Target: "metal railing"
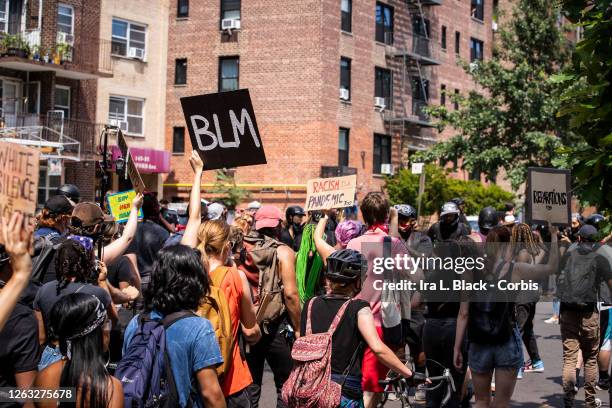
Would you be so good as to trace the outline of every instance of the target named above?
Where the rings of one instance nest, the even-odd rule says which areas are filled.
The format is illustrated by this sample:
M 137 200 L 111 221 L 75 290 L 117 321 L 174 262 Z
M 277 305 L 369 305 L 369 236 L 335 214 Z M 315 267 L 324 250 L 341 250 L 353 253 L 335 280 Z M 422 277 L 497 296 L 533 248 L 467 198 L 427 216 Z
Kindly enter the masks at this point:
M 394 36 L 393 48 L 388 50 L 391 53 L 396 54 L 405 54 L 439 63 L 443 57 L 440 46 L 437 39 L 413 33 L 414 32 L 404 32 Z

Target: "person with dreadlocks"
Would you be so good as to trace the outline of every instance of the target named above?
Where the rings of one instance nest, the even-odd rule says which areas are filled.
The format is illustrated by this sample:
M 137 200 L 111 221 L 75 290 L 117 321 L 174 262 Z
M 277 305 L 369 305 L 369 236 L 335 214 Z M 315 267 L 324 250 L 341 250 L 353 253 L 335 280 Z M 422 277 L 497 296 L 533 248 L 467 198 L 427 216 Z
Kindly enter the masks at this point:
M 517 322 L 523 342 L 529 355 L 529 360 L 519 370 L 517 374 L 517 379 L 522 379 L 524 372 L 544 372 L 544 364 L 540 356 L 534 330 L 533 320 L 535 316 L 536 306 L 539 299 L 539 292 L 535 291 L 521 291 L 517 298 L 517 302 L 515 306 Z M 529 264 L 538 264 L 542 263 L 545 252 L 537 243 L 529 225 L 522 223 L 517 223 L 511 229 L 512 260 L 516 262 L 521 262 Z
M 59 403 L 55 398 L 37 402 L 39 408 L 70 406 L 78 408 L 123 408 L 123 389 L 120 381 L 110 375 L 105 366 L 104 353 L 108 351 L 110 324 L 105 307 L 98 297 L 84 293 L 73 293 L 62 298 L 52 307 L 50 320 L 53 331 L 57 334 L 62 357 L 39 373 L 35 383 L 36 387 L 48 390 L 71 388 L 76 389 L 75 403 Z
M 318 294 L 323 286 L 322 283 L 322 271 L 324 262 L 321 255 L 317 250 L 315 243 L 315 227 L 322 215 L 320 212 L 309 212 L 309 220 L 306 225 L 302 227 L 301 238 L 301 242 L 298 246 L 296 258 L 296 265 L 295 267 L 299 298 L 302 304 L 309 299 Z
M 101 261 L 97 267 L 95 261 L 93 241 L 87 237 L 70 235 L 58 248 L 55 263 L 57 274 L 57 280 L 44 284 L 38 292 L 34 301 L 34 310 L 39 323 L 39 333 L 40 343 L 45 346 L 39 366 L 39 371 L 60 359 L 61 355 L 58 345 L 57 338 L 51 329 L 50 319 L 53 307 L 64 296 L 74 293 L 81 293 L 96 296 L 108 312 L 111 320 L 116 321 L 116 312 L 112 304 L 110 292 L 106 283 L 106 267 Z

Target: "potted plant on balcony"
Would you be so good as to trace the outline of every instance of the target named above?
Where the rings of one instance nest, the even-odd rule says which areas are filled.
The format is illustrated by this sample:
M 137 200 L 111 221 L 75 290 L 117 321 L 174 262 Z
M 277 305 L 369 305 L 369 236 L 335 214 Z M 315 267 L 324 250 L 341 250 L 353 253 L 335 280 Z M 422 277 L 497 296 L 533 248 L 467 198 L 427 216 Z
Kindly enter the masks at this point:
M 52 62 L 50 58 L 50 53 L 51 55 L 52 51 L 50 48 L 47 48 L 44 57 L 43 55 L 43 60 L 45 63 L 49 63 Z
M 40 45 L 33 45 L 31 48 L 31 59 L 35 61 L 39 61 L 41 60 L 41 56 L 40 53 L 41 49 Z
M 17 56 L 21 58 L 28 58 L 30 54 L 30 48 L 29 44 L 26 40 L 21 37 L 18 37 L 17 41 L 18 51 Z
M 11 56 L 17 56 L 19 51 L 18 42 L 17 36 L 9 34 L 7 34 L 3 37 L 2 42 L 3 48 L 5 49 L 6 55 Z

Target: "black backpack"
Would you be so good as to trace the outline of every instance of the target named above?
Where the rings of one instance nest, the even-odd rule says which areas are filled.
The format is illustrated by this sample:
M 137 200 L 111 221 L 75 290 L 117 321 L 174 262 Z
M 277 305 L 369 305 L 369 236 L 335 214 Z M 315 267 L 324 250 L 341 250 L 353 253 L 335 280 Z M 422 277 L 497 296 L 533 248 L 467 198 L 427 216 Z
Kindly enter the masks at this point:
M 32 272 L 31 281 L 38 283 L 45 283 L 55 279 L 54 272 L 52 276 L 47 276 L 48 271 L 55 272 L 54 260 L 56 252 L 62 242 L 62 237 L 56 233 L 52 233 L 35 239 L 34 246 L 35 250 L 32 260 Z
M 502 344 L 508 341 L 512 335 L 515 319 L 514 312 L 515 314 L 514 302 L 509 299 L 506 292 L 494 289 L 488 289 L 486 292 L 478 294 L 477 301 L 469 303 L 468 337 L 470 342 L 481 344 Z M 485 281 L 496 284 L 499 279 L 499 275 L 506 261 L 499 263 L 494 275 L 489 275 Z M 508 273 L 503 278 L 511 282 L 514 263 L 510 262 Z M 508 301 L 500 301 L 505 296 Z
M 591 309 L 593 304 L 599 301 L 598 290 L 599 283 L 598 280 L 597 265 L 594 259 L 599 255 L 596 251 L 592 251 L 582 254 L 577 248 L 570 251 L 568 259 L 564 268 L 559 275 L 557 279 L 557 295 L 562 302 L 572 304 L 574 307 Z

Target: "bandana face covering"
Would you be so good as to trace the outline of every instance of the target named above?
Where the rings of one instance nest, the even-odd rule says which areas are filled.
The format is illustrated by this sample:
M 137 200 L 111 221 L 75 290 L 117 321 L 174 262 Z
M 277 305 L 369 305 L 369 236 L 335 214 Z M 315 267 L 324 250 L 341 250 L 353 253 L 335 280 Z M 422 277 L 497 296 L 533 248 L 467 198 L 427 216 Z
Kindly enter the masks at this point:
M 88 237 L 77 235 L 69 235 L 67 238 L 74 241 L 78 243 L 85 248 L 88 252 L 93 251 L 94 247 L 94 240 Z

